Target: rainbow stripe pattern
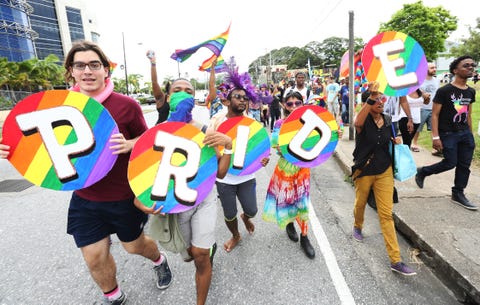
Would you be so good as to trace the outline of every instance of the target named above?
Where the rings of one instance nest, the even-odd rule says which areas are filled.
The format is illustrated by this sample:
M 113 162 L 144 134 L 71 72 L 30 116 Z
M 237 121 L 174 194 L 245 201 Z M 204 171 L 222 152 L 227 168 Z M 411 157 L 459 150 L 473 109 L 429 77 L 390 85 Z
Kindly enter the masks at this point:
M 222 56 L 220 55 L 218 56 L 214 54 L 211 57 L 204 61 L 200 67 L 199 68 L 200 71 L 204 71 L 209 72 L 211 71 L 212 64 L 214 59 L 218 58 L 217 61 L 217 62 L 214 68 L 216 73 L 224 72 L 226 67 L 225 66 L 225 62 Z
M 244 116 L 237 117 L 234 117 L 227 120 L 220 125 L 217 130 L 229 136 L 232 140 L 233 156 L 232 154 L 230 166 L 228 172 L 231 174 L 241 176 L 251 174 L 262 168 L 261 160 L 264 158 L 268 158 L 270 154 L 270 140 L 266 129 L 254 119 Z M 237 145 L 237 131 L 239 126 L 247 126 L 250 130 L 246 149 L 245 160 L 242 168 L 236 168 L 232 166 L 235 159 L 235 152 Z
M 338 125 L 333 115 L 324 108 L 316 105 L 307 105 L 296 109 L 286 118 L 281 127 L 279 135 L 278 142 L 282 156 L 289 162 L 299 167 L 308 168 L 317 166 L 326 161 L 333 153 L 338 142 Z M 311 110 L 322 120 L 327 124 L 331 131 L 331 136 L 327 144 L 316 158 L 310 161 L 301 160 L 290 151 L 289 146 L 292 141 L 304 124 L 301 119 L 303 115 L 307 110 Z M 302 145 L 302 148 L 308 151 L 312 149 L 320 140 L 322 136 L 321 132 L 313 130 L 309 135 Z
M 23 177 L 38 186 L 50 189 L 67 191 L 84 188 L 93 184 L 103 178 L 110 170 L 117 159 L 117 155 L 113 155 L 109 148 L 109 140 L 112 134 L 118 133 L 118 127 L 108 111 L 94 99 L 80 93 L 66 90 L 50 90 L 31 95 L 18 103 L 9 114 L 5 122 L 3 132 L 3 143 L 11 147 L 11 152 L 8 158 L 12 164 Z M 62 182 L 58 177 L 50 157 L 39 132 L 26 135 L 20 129 L 16 120 L 17 115 L 63 106 L 74 107 L 81 111 L 87 120 L 92 130 L 95 140 L 94 149 L 86 155 L 70 158 L 70 162 L 74 167 L 77 174 L 76 178 L 67 182 Z M 77 134 L 69 124 L 63 124 L 54 128 L 54 133 L 59 145 L 65 145 L 77 142 Z
M 183 62 L 189 58 L 192 55 L 199 49 L 203 47 L 210 49 L 214 54 L 214 55 L 219 56 L 223 49 L 228 39 L 229 32 L 230 28 L 230 24 L 226 31 L 191 48 L 186 49 L 182 50 L 183 49 L 177 49 L 171 56 L 171 58 L 179 62 Z
M 355 92 L 362 92 L 366 91 L 368 86 L 368 82 L 365 75 L 365 71 L 362 63 L 361 58 L 363 51 L 363 50 L 360 51 L 355 53 L 354 60 L 355 66 L 354 87 Z
M 199 129 L 189 124 L 181 122 L 164 122 L 146 131 L 137 141 L 131 153 L 128 169 L 128 177 L 130 185 L 137 198 L 146 206 L 158 208 L 163 205 L 162 213 L 179 213 L 190 209 L 198 205 L 205 199 L 212 189 L 215 182 L 218 167 L 216 154 L 214 149 L 203 144 L 203 140 L 205 136 Z M 180 203 L 175 196 L 175 183 L 174 179 L 170 178 L 168 186 L 168 192 L 164 200 L 152 200 L 152 190 L 158 171 L 159 166 L 161 162 L 172 162 L 173 165 L 180 167 L 186 162 L 184 155 L 177 153 L 174 154 L 171 160 L 163 160 L 163 152 L 158 150 L 154 150 L 154 142 L 158 131 L 162 131 L 173 135 L 194 141 L 201 149 L 201 156 L 197 174 L 187 184 L 190 189 L 195 189 L 198 193 L 195 204 L 191 206 Z
M 422 84 L 426 77 L 427 71 L 427 61 L 423 49 L 417 41 L 410 36 L 400 32 L 392 31 L 387 31 L 377 35 L 368 42 L 364 49 L 362 56 L 362 64 L 365 70 L 365 76 L 368 81 L 378 81 L 380 84 L 379 91 L 388 96 L 404 96 L 416 90 Z M 406 66 L 396 69 L 397 77 L 411 72 L 415 73 L 418 81 L 416 84 L 407 87 L 399 88 L 394 88 L 389 85 L 381 62 L 373 53 L 373 47 L 380 44 L 400 39 L 404 45 L 404 51 L 392 54 L 388 56 L 389 60 L 394 60 L 398 58 L 402 58 Z

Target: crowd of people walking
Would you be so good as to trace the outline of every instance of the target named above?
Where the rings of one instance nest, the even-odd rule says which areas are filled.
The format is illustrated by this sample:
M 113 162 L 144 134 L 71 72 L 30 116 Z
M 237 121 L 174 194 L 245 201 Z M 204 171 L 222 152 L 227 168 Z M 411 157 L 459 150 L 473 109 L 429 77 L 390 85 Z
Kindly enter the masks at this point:
M 369 193 L 373 190 L 377 205 L 378 215 L 391 270 L 404 275 L 415 275 L 416 271 L 402 261 L 392 215 L 394 182 L 390 146 L 402 142 L 410 146 L 413 152 L 418 151 L 418 136 L 424 125 L 431 134 L 434 152 L 443 154 L 443 160 L 433 165 L 419 166 L 415 180 L 418 187 L 423 188 L 426 177 L 455 168 L 455 179 L 451 201 L 473 211 L 478 207 L 465 197 L 464 190 L 467 186 L 475 143 L 473 139 L 471 113 L 476 91 L 466 83 L 476 66 L 470 56 L 456 58 L 449 67 L 454 81 L 440 88 L 434 63 L 429 63 L 427 81 L 415 91 L 403 97 L 387 98 L 378 89 L 378 83 L 372 82 L 362 96 L 360 107 L 350 101 L 348 78 L 338 80 L 332 75 L 309 78 L 304 71 L 297 71 L 292 79 L 284 79 L 280 83 L 254 85 L 246 72 L 242 74 L 236 69 L 230 69 L 219 85 L 214 68 L 210 73 L 210 90 L 206 99 L 210 114 L 210 124 L 204 125 L 192 119 L 195 89 L 189 80 L 179 79 L 172 81 L 166 91 L 158 84 L 155 53 L 148 51 L 147 56 L 150 63 L 152 86 L 158 112 L 158 124 L 167 121 L 179 121 L 193 125 L 205 132 L 205 144 L 215 148 L 218 166 L 216 186 L 202 203 L 178 216 L 179 229 L 186 245 L 185 262 L 194 261 L 197 304 L 205 304 L 212 278 L 212 265 L 216 250 L 215 229 L 217 202 L 222 207 L 226 227 L 231 236 L 222 246 L 228 254 L 241 242 L 238 216 L 250 235 L 256 230 L 254 220 L 259 212 L 255 174 L 238 176 L 228 173 L 233 147 L 232 139 L 217 130 L 220 124 L 231 118 L 248 116 L 262 124 L 270 132 L 272 153 L 278 154 L 278 161 L 271 175 L 260 218 L 278 225 L 289 239 L 300 244 L 300 248 L 308 259 L 315 259 L 315 250 L 309 239 L 308 212 L 310 205 L 310 169 L 294 165 L 283 156 L 278 144 L 279 130 L 291 113 L 305 105 L 318 105 L 328 110 L 340 126 L 354 124 L 356 136 L 352 173 L 356 197 L 353 203 L 352 238 L 361 243 L 365 237 L 363 228 L 365 207 Z M 112 136 L 112 152 L 119 157 L 113 169 L 105 178 L 90 187 L 73 192 L 68 213 L 67 233 L 72 235 L 98 288 L 102 291 L 104 304 L 124 304 L 128 297 L 117 282 L 115 261 L 110 251 L 110 234 L 116 234 L 127 252 L 140 255 L 151 261 L 157 287 L 162 290 L 168 288 L 173 278 L 166 255 L 143 229 L 148 219 L 162 213 L 161 209 L 148 208 L 138 201 L 129 186 L 126 174 L 130 153 L 137 140 L 147 129 L 140 106 L 130 98 L 114 92 L 110 79 L 110 61 L 96 43 L 84 41 L 73 45 L 65 60 L 68 81 L 80 92 L 97 99 L 108 109 L 119 126 L 119 133 Z M 0 140 L 0 157 L 8 158 L 11 149 Z M 354 116 L 350 123 L 350 107 L 353 103 Z M 262 158 L 261 163 L 265 167 L 271 158 Z M 237 208 L 237 198 L 242 209 L 240 215 Z M 298 236 L 295 223 L 301 232 Z

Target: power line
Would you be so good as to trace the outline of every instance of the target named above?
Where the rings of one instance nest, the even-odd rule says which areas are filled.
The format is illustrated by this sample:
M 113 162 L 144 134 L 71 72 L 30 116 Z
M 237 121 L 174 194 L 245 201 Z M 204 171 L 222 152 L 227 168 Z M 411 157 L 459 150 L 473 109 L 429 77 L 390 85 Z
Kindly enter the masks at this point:
M 323 23 L 323 22 L 327 20 L 334 11 L 343 1 L 344 0 L 339 0 L 336 4 L 327 14 L 325 18 L 320 18 L 320 22 L 316 25 L 313 31 L 317 30 Z

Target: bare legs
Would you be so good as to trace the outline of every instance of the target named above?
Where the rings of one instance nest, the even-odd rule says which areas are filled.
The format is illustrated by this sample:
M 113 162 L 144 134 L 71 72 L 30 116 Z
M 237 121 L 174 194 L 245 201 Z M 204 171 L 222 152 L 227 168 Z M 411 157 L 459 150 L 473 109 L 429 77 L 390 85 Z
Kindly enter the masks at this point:
M 224 247 L 225 251 L 230 252 L 234 249 L 239 242 L 240 242 L 241 238 L 238 228 L 238 218 L 236 218 L 231 221 L 226 221 L 225 220 L 227 227 L 232 234 L 232 238 L 229 239 L 224 245 Z M 250 217 L 242 213 L 240 216 L 249 234 L 251 235 L 253 234 L 255 229 L 255 225 L 251 222 Z
M 93 244 L 91 244 L 81 248 L 82 253 L 91 275 L 94 280 L 103 292 L 111 291 L 113 289 L 117 286 L 116 273 L 116 265 L 113 257 L 110 252 L 110 240 L 108 236 L 103 239 Z M 122 243 L 126 251 L 132 254 L 137 254 L 154 261 L 160 257 L 160 253 L 154 241 L 142 233 L 136 240 L 126 243 Z

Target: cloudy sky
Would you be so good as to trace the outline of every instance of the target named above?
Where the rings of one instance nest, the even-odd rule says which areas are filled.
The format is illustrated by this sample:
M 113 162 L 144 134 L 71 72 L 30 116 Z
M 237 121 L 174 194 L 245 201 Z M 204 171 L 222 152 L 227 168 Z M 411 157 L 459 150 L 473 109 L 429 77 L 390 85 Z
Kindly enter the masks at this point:
M 229 38 L 222 54 L 224 58 L 235 57 L 241 71 L 246 71 L 250 62 L 272 50 L 288 46 L 302 47 L 310 41 L 320 41 L 333 36 L 348 38 L 349 11 L 354 11 L 354 25 L 355 37 L 361 37 L 366 43 L 375 36 L 381 22 L 387 22 L 394 13 L 402 8 L 404 3 L 417 2 L 413 0 L 390 1 L 386 0 L 334 0 L 330 1 L 308 0 L 293 1 L 281 0 L 274 1 L 250 0 L 235 1 L 197 0 L 171 1 L 127 0 L 87 0 L 89 8 L 95 12 L 101 37 L 100 44 L 112 61 L 123 64 L 122 32 L 124 34 L 128 73 L 139 73 L 149 77 L 149 63 L 145 55 L 147 49 L 154 49 L 157 55 L 157 67 L 160 81 L 166 76 L 177 77 L 179 71 L 182 77 L 195 77 L 203 80 L 207 78 L 207 74 L 198 71 L 198 65 L 212 54 L 204 48 L 180 65 L 169 57 L 177 49 L 189 48 L 221 33 L 232 23 Z M 480 15 L 467 0 L 423 0 L 424 5 L 431 7 L 441 6 L 459 18 L 458 29 L 449 39 L 456 40 L 468 34 L 467 26 L 475 26 L 475 19 Z M 114 77 L 123 77 L 123 71 L 117 68 Z

